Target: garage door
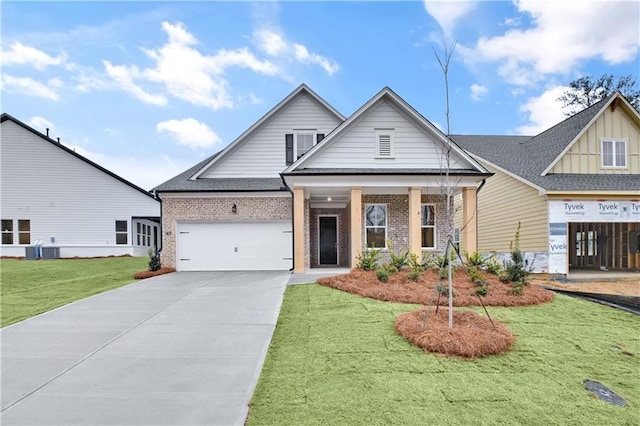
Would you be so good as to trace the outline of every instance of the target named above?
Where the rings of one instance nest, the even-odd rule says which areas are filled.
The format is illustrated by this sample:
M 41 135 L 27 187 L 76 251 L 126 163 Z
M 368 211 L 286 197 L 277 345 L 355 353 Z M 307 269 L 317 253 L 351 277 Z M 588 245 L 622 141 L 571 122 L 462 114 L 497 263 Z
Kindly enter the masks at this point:
M 283 222 L 220 223 L 178 223 L 177 228 L 178 233 L 177 248 L 177 270 L 182 271 L 269 270 L 288 270 L 292 268 L 292 240 L 291 221 Z

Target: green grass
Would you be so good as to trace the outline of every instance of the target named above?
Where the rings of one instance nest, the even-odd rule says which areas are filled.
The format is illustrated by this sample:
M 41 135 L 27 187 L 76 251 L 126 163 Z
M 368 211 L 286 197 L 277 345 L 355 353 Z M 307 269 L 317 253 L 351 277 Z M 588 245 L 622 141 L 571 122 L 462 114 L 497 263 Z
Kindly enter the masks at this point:
M 252 401 L 248 425 L 373 425 L 378 424 L 421 425 L 637 425 L 640 418 L 640 317 L 607 307 L 558 295 L 553 303 L 531 307 L 509 308 L 488 307 L 492 317 L 505 323 L 517 337 L 513 350 L 507 354 L 475 360 L 451 358 L 426 353 L 411 345 L 394 331 L 394 318 L 400 313 L 417 309 L 416 305 L 395 304 L 363 298 L 316 285 L 300 285 L 287 288 L 274 337 Z M 585 379 L 601 381 L 628 401 L 628 407 L 617 407 L 598 400 L 582 386 Z M 635 355 L 629 356 L 611 349 L 614 344 Z
M 44 260 L 28 261 L 9 259 L 0 259 L 0 326 L 5 326 L 86 297 L 133 282 L 133 273 L 147 268 L 148 259 L 140 257 L 118 257 L 116 258 Z

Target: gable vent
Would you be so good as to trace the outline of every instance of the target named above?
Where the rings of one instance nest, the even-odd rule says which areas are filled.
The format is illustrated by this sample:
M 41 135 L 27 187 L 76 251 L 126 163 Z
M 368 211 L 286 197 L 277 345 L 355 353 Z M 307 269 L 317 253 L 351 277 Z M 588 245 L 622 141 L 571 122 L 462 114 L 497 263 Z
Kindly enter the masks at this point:
M 379 134 L 378 137 L 378 153 L 377 153 L 379 157 L 391 157 L 391 135 L 387 134 Z

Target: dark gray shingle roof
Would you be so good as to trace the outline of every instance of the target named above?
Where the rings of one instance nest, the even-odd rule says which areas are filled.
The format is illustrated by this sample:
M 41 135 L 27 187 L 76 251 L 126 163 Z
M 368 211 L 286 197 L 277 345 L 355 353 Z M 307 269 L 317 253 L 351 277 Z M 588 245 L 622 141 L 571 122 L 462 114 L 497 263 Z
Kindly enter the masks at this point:
M 202 178 L 194 180 L 189 179 L 202 168 L 206 166 L 219 153 L 216 153 L 199 163 L 171 179 L 155 187 L 153 191 L 162 192 L 232 192 L 255 191 L 286 191 L 281 178 Z
M 451 138 L 464 149 L 474 155 L 506 170 L 546 190 L 635 190 L 640 190 L 640 175 L 550 174 L 542 176 L 543 172 L 562 152 L 601 110 L 615 94 L 608 97 L 545 131 L 533 137 L 528 136 L 452 135 Z

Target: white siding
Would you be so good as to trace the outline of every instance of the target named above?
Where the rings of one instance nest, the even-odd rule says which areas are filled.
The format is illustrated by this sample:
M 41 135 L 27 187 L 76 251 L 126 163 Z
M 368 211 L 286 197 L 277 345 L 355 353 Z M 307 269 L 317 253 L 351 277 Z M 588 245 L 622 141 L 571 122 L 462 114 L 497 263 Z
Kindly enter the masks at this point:
M 285 168 L 285 134 L 293 133 L 293 129 L 317 129 L 317 133 L 329 134 L 341 121 L 306 94 L 301 93 L 261 128 L 259 129 L 226 157 L 214 165 L 199 177 L 277 177 Z
M 160 217 L 160 203 L 50 143 L 9 120 L 1 124 L 0 145 L 1 169 L 1 198 L 0 215 L 2 219 L 29 219 L 31 227 L 31 244 L 40 239 L 44 245 L 54 245 L 62 247 L 77 247 L 77 249 L 61 249 L 61 256 L 101 255 L 133 253 L 135 230 L 132 226 L 132 217 Z M 127 246 L 115 244 L 115 220 L 127 220 L 129 234 Z M 24 249 L 15 246 L 3 246 L 2 250 L 4 255 L 24 255 Z M 50 243 L 53 236 L 56 244 Z
M 424 132 L 405 116 L 397 111 L 389 102 L 383 101 L 373 108 L 341 136 L 303 165 L 306 168 L 437 168 L 446 167 L 446 157 L 435 135 L 431 135 Z M 378 128 L 387 129 L 393 129 L 393 158 L 376 158 L 376 132 Z M 452 168 L 461 168 L 456 162 L 456 158 L 452 156 Z M 467 164 L 463 159 L 462 163 Z

